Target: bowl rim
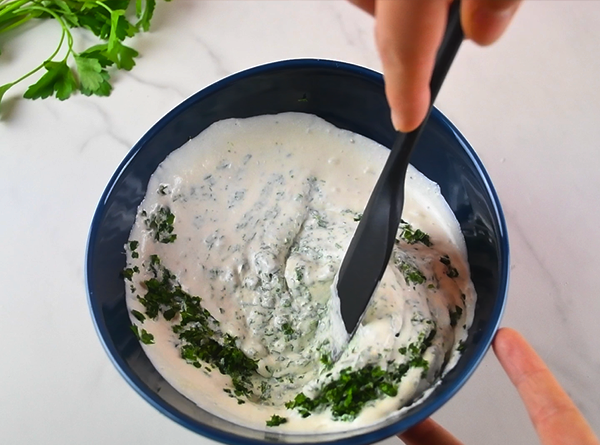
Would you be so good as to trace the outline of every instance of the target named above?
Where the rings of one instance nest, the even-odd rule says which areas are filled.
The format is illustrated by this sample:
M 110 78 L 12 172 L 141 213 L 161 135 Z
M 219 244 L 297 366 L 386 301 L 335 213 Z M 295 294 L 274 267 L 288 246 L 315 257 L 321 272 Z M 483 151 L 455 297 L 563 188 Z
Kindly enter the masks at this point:
M 99 323 L 100 306 L 93 295 L 94 279 L 91 272 L 94 249 L 94 242 L 105 207 L 115 185 L 129 164 L 149 140 L 162 130 L 173 118 L 182 113 L 198 101 L 241 79 L 265 73 L 296 68 L 326 68 L 349 72 L 384 86 L 383 75 L 371 69 L 341 61 L 313 58 L 302 58 L 272 62 L 243 70 L 212 83 L 186 99 L 158 120 L 133 146 L 113 174 L 102 194 L 93 216 L 86 246 L 84 276 L 88 303 L 95 330 L 107 355 L 120 374 L 141 397 L 161 413 L 185 428 L 210 439 L 233 445 L 265 444 L 270 442 L 245 437 L 202 424 L 175 409 L 161 399 L 136 375 L 128 367 L 111 340 L 106 325 Z M 333 436 L 340 433 L 322 433 L 323 441 L 294 441 L 294 445 L 324 444 L 365 445 L 377 442 L 402 432 L 431 416 L 455 395 L 472 375 L 485 356 L 499 327 L 506 304 L 508 290 L 510 257 L 507 226 L 499 198 L 490 178 L 481 161 L 467 140 L 447 117 L 435 107 L 430 114 L 451 132 L 467 155 L 485 186 L 486 192 L 491 197 L 493 214 L 499 229 L 499 251 L 501 262 L 499 281 L 498 298 L 491 315 L 492 322 L 480 333 L 481 337 L 474 350 L 470 365 L 450 386 L 436 396 L 433 402 L 417 413 L 404 417 L 393 423 L 371 431 L 356 430 L 357 434 L 350 437 L 327 440 L 327 436 Z M 303 436 L 299 434 L 286 434 L 282 432 L 282 436 L 294 436 L 299 439 Z

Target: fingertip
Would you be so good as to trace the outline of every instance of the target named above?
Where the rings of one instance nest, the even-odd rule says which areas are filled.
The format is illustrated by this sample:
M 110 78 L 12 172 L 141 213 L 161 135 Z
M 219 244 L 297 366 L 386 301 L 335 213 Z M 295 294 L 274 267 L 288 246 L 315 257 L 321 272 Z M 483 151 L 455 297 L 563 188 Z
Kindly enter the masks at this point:
M 375 0 L 349 0 L 350 2 L 371 15 L 374 15 L 375 11 Z
M 406 133 L 413 131 L 422 123 L 426 116 L 429 108 L 430 92 L 427 87 L 417 88 L 411 92 L 400 93 L 400 92 L 393 93 L 394 88 L 390 87 L 391 92 L 388 93 L 388 101 L 391 105 L 391 118 L 394 128 L 398 131 Z
M 375 39 L 381 57 L 386 86 L 386 95 L 392 111 L 391 119 L 394 126 L 398 131 L 409 132 L 417 128 L 426 116 L 429 105 L 429 83 L 435 60 L 435 55 L 442 39 L 450 1 L 444 0 L 410 1 L 384 1 L 376 2 L 375 14 L 376 18 Z
M 419 126 L 423 119 L 414 114 L 406 115 L 396 111 L 392 110 L 391 117 L 392 123 L 396 131 L 406 133 L 410 132 L 414 130 Z
M 492 44 L 503 34 L 521 4 L 521 0 L 464 0 L 461 12 L 461 20 L 465 36 L 480 45 L 485 46 Z
M 397 436 L 399 438 L 407 445 L 438 444 L 439 445 L 462 445 L 462 443 L 440 425 L 430 418 L 428 418 L 415 426 Z
M 515 338 L 517 336 L 521 336 L 515 329 L 507 327 L 502 327 L 498 329 L 493 341 L 493 345 L 502 346 L 509 342 L 511 338 Z
M 493 340 L 492 345 L 494 352 L 502 362 L 506 356 L 508 356 L 515 347 L 522 347 L 523 344 L 526 343 L 524 337 L 519 332 L 514 329 L 506 327 L 503 327 L 498 330 Z

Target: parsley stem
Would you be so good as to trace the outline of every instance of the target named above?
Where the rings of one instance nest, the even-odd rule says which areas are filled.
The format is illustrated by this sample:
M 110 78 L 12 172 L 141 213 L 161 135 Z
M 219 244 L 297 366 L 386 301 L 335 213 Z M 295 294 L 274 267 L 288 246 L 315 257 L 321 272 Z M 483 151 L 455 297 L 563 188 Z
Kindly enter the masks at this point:
M 17 27 L 33 18 L 33 16 L 31 15 L 25 15 L 24 17 L 17 21 L 12 23 L 9 25 L 5 27 L 0 29 L 0 34 L 11 30 L 12 29 Z
M 62 47 L 64 40 L 66 34 L 67 37 L 68 51 L 63 60 L 67 60 L 68 57 L 73 51 L 72 47 L 73 43 L 73 38 L 71 33 L 66 25 L 64 21 L 60 16 L 50 9 L 46 8 L 42 6 L 32 6 L 25 9 L 36 10 L 50 14 L 60 25 L 62 29 L 62 34 L 60 39 L 59 44 L 54 52 L 44 63 L 48 61 L 52 61 L 58 53 Z
M 97 0 L 95 3 L 98 5 L 103 7 L 104 8 L 111 14 L 114 12 L 111 8 L 107 6 L 104 2 Z
M 10 2 L 0 6 L 2 6 L 2 8 L 0 11 L 0 17 L 15 10 L 19 8 L 27 3 L 28 3 L 32 0 L 18 0 L 11 3 Z
M 39 6 L 29 6 L 31 7 L 24 8 L 23 11 L 37 10 L 48 13 L 54 17 L 60 24 L 62 29 L 61 37 L 58 45 L 52 54 L 41 64 L 16 80 L 8 84 L 10 89 L 15 85 L 34 74 L 38 71 L 43 68 L 45 63 L 54 59 L 62 47 L 64 42 L 65 37 L 67 34 L 70 38 L 71 45 L 72 47 L 72 36 L 70 32 L 66 26 L 63 20 L 56 14 L 52 11 L 46 8 Z M 69 53 L 72 52 L 72 48 L 69 48 L 69 52 L 65 58 L 68 57 Z

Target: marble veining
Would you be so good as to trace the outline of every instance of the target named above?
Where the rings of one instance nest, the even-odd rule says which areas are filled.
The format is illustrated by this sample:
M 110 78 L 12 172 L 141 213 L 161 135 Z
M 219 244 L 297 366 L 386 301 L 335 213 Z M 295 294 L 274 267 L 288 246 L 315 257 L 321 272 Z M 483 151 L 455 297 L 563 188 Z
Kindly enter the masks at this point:
M 0 258 L 0 399 L 5 401 L 0 412 L 0 443 L 15 445 L 46 444 L 211 443 L 187 431 L 154 410 L 124 382 L 106 356 L 93 329 L 85 296 L 83 265 L 87 235 L 92 215 L 106 183 L 130 148 L 158 119 L 195 92 L 231 73 L 274 60 L 304 57 L 338 59 L 380 70 L 381 66 L 375 48 L 372 19 L 345 1 L 243 1 L 159 0 L 152 31 L 130 41 L 142 54 L 132 72 L 114 74 L 114 93 L 108 98 L 76 96 L 64 102 L 53 99 L 33 101 L 18 99 L 27 86 L 23 84 L 8 93 L 0 114 L 0 243 L 3 248 Z M 543 0 L 525 3 L 508 33 L 497 45 L 482 50 L 466 41 L 438 98 L 438 107 L 456 124 L 481 156 L 502 200 L 509 228 L 512 259 L 509 300 L 503 324 L 521 330 L 547 362 L 596 430 L 600 434 L 600 347 L 600 298 L 600 223 L 600 152 L 597 145 L 600 138 L 600 63 L 596 55 L 600 42 L 600 2 Z M 538 442 L 515 391 L 490 352 L 464 388 L 434 417 L 466 444 L 521 445 Z M 50 23 L 30 24 L 28 33 L 0 35 L 0 84 L 13 80 L 48 56 L 60 31 Z M 397 445 L 400 441 L 391 437 L 386 445 Z M 79 33 L 85 43 L 93 41 L 84 33 Z

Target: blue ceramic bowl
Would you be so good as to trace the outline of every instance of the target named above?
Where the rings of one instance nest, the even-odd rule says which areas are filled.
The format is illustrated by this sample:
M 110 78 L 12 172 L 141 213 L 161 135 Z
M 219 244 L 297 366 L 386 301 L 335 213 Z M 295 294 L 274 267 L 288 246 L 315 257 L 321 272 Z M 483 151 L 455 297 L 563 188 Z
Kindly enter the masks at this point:
M 144 196 L 149 178 L 166 156 L 216 121 L 233 117 L 238 118 L 292 111 L 316 114 L 334 125 L 359 133 L 390 148 L 395 137 L 384 92 L 383 78 L 380 74 L 360 67 L 338 62 L 318 60 L 291 60 L 258 67 L 231 76 L 197 93 L 170 112 L 143 136 L 125 158 L 110 181 L 101 199 L 93 219 L 87 247 L 86 281 L 92 316 L 101 340 L 109 356 L 119 371 L 138 393 L 162 413 L 189 429 L 215 440 L 236 445 L 272 443 L 337 443 L 347 445 L 370 444 L 405 430 L 430 416 L 453 396 L 471 375 L 488 349 L 499 324 L 507 294 L 509 251 L 505 222 L 497 195 L 479 158 L 455 127 L 439 111 L 434 110 L 410 162 L 438 185 L 459 222 L 466 240 L 472 278 L 478 295 L 474 321 L 470 330 L 465 352 L 456 366 L 428 398 L 405 413 L 363 430 L 325 434 L 290 435 L 252 430 L 217 417 L 195 405 L 170 386 L 153 367 L 129 328 L 130 322 L 125 301 L 125 286 L 120 274 L 125 265 L 124 248 L 139 205 Z

